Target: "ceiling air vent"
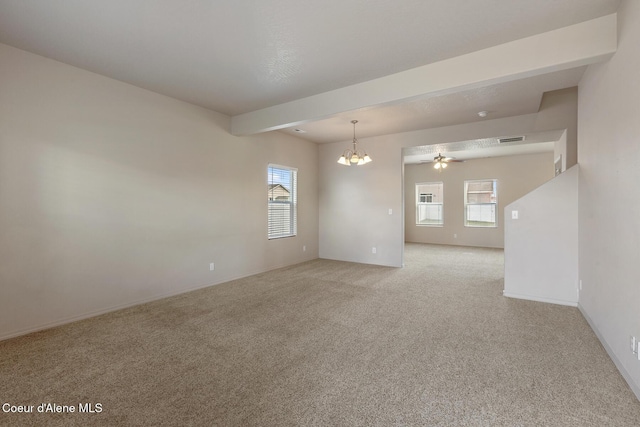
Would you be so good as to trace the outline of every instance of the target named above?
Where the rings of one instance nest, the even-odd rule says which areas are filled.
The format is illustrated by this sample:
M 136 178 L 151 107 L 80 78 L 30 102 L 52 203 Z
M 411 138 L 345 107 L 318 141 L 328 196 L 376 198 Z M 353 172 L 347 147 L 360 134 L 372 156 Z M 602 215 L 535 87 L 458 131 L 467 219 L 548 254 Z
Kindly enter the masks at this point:
M 523 136 L 515 136 L 517 137 L 513 137 L 499 138 L 499 143 L 501 144 L 506 143 L 517 142 L 521 142 L 525 140 L 525 137 Z

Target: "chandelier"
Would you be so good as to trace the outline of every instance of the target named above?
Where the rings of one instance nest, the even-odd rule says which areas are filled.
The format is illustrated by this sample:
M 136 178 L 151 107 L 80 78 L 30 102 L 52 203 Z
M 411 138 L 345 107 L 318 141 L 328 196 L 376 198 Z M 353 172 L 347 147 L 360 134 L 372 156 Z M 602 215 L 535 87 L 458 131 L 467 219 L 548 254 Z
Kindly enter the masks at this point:
M 353 119 L 351 122 L 353 125 L 353 149 L 346 149 L 338 160 L 337 162 L 343 165 L 350 166 L 352 163 L 358 165 L 363 165 L 368 163 L 373 160 L 368 156 L 366 152 L 364 154 L 357 150 L 357 140 L 355 134 L 355 126 L 358 121 Z

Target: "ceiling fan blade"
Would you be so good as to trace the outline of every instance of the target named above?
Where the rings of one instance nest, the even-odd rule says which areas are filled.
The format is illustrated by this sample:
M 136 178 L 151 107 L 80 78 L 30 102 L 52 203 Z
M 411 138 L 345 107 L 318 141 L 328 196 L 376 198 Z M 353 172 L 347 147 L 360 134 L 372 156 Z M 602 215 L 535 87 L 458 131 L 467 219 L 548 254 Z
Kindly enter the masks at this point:
M 438 155 L 433 158 L 433 160 L 424 159 L 419 161 L 420 164 L 427 163 L 439 163 L 437 162 L 445 163 L 460 162 L 464 162 L 464 160 L 458 160 L 454 158 L 450 157 L 445 157 L 441 154 L 439 153 Z

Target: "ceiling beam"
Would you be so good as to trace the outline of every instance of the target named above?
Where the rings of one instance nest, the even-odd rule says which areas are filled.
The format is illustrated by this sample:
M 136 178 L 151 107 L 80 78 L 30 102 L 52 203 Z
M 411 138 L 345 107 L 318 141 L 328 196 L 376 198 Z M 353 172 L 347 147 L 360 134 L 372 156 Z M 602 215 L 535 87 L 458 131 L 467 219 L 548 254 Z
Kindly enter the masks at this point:
M 612 14 L 603 17 L 503 44 L 408 70 L 372 80 L 231 117 L 231 133 L 235 135 L 245 135 L 281 129 L 329 117 L 336 114 L 368 107 L 398 103 L 432 96 L 443 95 L 586 65 L 607 60 L 615 53 L 617 46 L 617 14 Z

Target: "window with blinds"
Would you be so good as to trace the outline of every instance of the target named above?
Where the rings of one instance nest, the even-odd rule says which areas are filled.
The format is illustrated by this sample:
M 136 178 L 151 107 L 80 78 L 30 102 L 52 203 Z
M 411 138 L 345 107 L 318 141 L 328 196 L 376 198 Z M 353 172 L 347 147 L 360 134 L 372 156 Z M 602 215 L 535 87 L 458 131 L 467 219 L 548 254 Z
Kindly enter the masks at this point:
M 295 236 L 297 232 L 297 169 L 283 166 L 269 164 L 268 169 L 268 238 L 272 239 Z
M 497 227 L 497 221 L 496 217 L 497 207 L 497 180 L 492 179 L 488 180 L 483 180 L 465 181 L 465 201 L 465 221 L 464 225 L 468 227 Z

